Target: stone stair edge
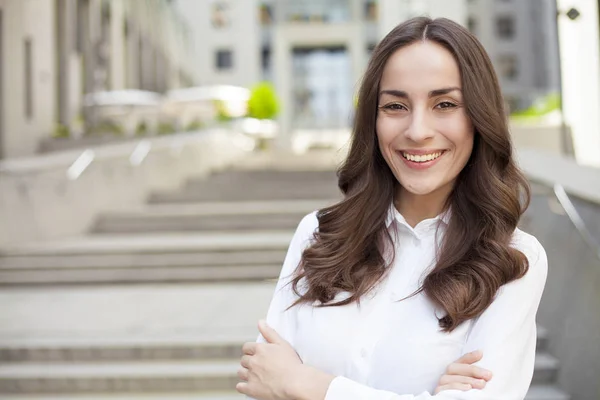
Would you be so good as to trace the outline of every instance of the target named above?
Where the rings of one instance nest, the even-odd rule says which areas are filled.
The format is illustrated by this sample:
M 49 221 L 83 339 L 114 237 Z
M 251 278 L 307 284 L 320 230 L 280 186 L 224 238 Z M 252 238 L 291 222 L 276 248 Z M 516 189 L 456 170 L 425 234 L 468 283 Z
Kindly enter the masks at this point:
M 86 363 L 80 362 L 71 364 L 63 363 L 0 363 L 0 380 L 7 379 L 25 379 L 32 378 L 36 379 L 57 378 L 71 378 L 98 377 L 124 375 L 139 377 L 151 377 L 158 376 L 162 378 L 188 376 L 192 377 L 234 375 L 239 367 L 239 360 L 206 359 L 189 361 L 185 360 L 138 361 L 132 362 L 126 361 L 112 362 L 96 362 Z
M 45 395 L 30 395 L 32 394 L 22 395 L 18 394 L 12 395 L 4 395 L 0 394 L 0 400 L 241 400 L 246 397 L 234 391 L 227 391 L 204 392 L 202 393 L 194 392 L 184 393 L 186 392 L 170 393 L 116 393 L 94 394 L 67 394 L 53 395 L 49 394 Z
M 247 231 L 242 234 L 229 231 L 216 231 L 208 233 L 188 233 L 135 235 L 131 234 L 123 235 L 97 234 L 93 236 L 21 245 L 0 249 L 0 257 L 30 255 L 66 255 L 139 254 L 173 252 L 192 252 L 202 250 L 253 249 L 276 249 L 288 246 L 293 234 L 293 230 L 271 230 L 267 231 Z

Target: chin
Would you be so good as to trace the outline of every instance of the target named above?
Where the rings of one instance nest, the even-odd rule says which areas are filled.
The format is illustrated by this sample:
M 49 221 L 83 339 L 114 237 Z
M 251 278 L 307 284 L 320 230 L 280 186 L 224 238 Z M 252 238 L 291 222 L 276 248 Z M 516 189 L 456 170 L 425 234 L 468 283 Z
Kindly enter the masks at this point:
M 414 185 L 412 186 L 401 184 L 404 189 L 405 190 L 410 193 L 414 195 L 422 196 L 430 194 L 434 192 L 439 188 L 437 187 L 432 186 Z

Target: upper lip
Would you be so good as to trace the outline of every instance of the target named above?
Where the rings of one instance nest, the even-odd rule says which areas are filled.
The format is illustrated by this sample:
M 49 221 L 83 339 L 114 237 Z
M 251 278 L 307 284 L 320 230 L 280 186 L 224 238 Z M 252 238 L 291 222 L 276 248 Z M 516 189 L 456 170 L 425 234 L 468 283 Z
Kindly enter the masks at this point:
M 432 154 L 440 152 L 444 152 L 446 150 L 440 149 L 403 149 L 401 150 L 397 150 L 400 152 L 409 154 L 414 155 L 425 155 Z

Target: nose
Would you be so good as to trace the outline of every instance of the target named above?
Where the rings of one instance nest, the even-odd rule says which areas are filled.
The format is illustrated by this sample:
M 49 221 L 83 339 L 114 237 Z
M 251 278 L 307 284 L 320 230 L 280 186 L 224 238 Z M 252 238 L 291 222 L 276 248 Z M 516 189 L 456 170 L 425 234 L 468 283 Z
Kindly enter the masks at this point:
M 410 122 L 405 131 L 405 136 L 410 140 L 414 142 L 422 142 L 428 140 L 434 136 L 434 130 L 431 125 L 431 122 L 428 117 L 427 111 L 423 110 L 413 110 L 410 117 Z

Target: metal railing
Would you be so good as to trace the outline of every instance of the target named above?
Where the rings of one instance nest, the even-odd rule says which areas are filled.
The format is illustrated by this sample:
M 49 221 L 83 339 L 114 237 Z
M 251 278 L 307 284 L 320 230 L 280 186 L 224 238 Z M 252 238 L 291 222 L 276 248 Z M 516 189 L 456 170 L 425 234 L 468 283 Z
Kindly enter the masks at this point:
M 559 184 L 554 184 L 553 191 L 555 196 L 571 221 L 585 242 L 592 250 L 600 260 L 600 244 L 598 243 L 590 232 L 582 218 L 569 197 L 563 186 Z

